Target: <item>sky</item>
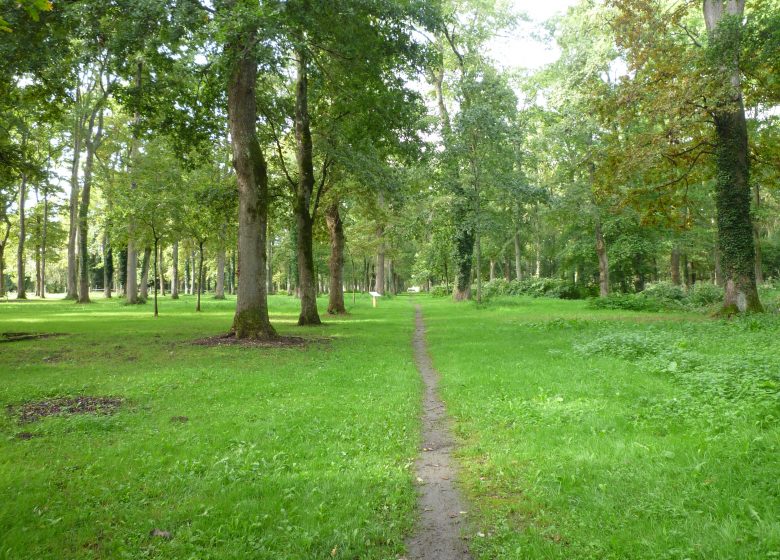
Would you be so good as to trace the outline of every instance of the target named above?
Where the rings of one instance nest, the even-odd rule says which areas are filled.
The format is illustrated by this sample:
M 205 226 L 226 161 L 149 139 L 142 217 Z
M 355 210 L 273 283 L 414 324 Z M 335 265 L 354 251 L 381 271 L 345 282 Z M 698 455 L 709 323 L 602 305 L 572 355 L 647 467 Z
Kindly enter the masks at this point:
M 573 6 L 577 0 L 513 0 L 512 4 L 516 13 L 524 13 L 530 18 L 530 22 L 522 22 L 518 29 L 509 36 L 496 39 L 491 44 L 492 55 L 498 65 L 508 69 L 535 69 L 554 61 L 560 56 L 556 47 L 533 37 L 542 30 L 541 23 L 554 16 L 565 13 L 569 6 Z

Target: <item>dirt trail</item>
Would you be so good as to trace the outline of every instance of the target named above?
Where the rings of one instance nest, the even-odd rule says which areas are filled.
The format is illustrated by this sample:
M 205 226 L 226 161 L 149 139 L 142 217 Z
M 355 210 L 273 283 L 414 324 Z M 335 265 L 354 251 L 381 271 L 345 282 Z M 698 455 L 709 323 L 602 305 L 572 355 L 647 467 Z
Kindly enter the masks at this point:
M 438 374 L 433 367 L 424 339 L 425 328 L 419 304 L 416 308 L 416 326 L 413 343 L 417 366 L 425 383 L 423 425 L 423 449 L 416 463 L 416 474 L 419 484 L 419 495 L 420 519 L 415 532 L 407 541 L 408 560 L 470 560 L 467 543 L 461 536 L 465 520 L 465 507 L 455 482 L 457 473 L 451 454 L 454 445 L 450 425 L 446 416 L 445 408 L 437 393 Z

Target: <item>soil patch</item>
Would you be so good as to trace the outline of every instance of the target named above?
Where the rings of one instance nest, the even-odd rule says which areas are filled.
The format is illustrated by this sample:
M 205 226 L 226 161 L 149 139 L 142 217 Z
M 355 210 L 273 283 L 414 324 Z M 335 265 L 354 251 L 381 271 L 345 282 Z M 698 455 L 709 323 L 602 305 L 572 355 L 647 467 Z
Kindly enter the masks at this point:
M 425 385 L 423 401 L 423 433 L 422 452 L 415 465 L 418 484 L 420 517 L 415 533 L 407 540 L 408 560 L 470 560 L 468 546 L 461 533 L 464 528 L 466 511 L 456 483 L 457 469 L 451 454 L 454 447 L 454 439 L 443 401 L 438 396 L 438 373 L 434 368 L 426 347 L 424 338 L 425 328 L 420 308 L 416 307 L 416 326 L 413 342 L 416 363 Z
M 108 415 L 114 413 L 124 402 L 123 398 L 115 397 L 77 396 L 75 397 L 63 397 L 24 403 L 20 405 L 7 407 L 9 414 L 16 416 L 21 424 L 34 422 L 48 416 L 61 415 L 92 414 Z
M 237 346 L 269 348 L 302 347 L 312 343 L 323 342 L 329 339 L 323 338 L 306 338 L 294 336 L 279 336 L 268 339 L 238 339 L 231 333 L 200 339 L 193 342 L 193 344 L 203 346 Z
M 41 339 L 62 336 L 64 336 L 64 333 L 40 333 L 18 332 L 5 332 L 0 334 L 0 343 L 14 342 L 28 340 Z
M 189 421 L 189 418 L 186 416 L 172 416 L 169 420 L 173 423 L 185 423 Z

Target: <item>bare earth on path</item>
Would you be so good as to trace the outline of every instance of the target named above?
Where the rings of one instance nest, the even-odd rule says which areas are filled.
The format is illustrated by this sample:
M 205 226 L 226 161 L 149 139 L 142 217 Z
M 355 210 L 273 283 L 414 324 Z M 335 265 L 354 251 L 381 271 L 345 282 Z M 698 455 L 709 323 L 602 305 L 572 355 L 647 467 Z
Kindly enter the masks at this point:
M 423 448 L 415 466 L 419 487 L 420 518 L 415 532 L 407 541 L 407 560 L 461 560 L 470 559 L 467 542 L 462 536 L 465 518 L 464 504 L 455 482 L 457 473 L 451 454 L 454 444 L 450 426 L 443 403 L 437 394 L 438 374 L 433 367 L 424 339 L 425 328 L 419 304 L 416 308 L 416 325 L 413 343 L 416 363 L 425 384 L 423 404 Z

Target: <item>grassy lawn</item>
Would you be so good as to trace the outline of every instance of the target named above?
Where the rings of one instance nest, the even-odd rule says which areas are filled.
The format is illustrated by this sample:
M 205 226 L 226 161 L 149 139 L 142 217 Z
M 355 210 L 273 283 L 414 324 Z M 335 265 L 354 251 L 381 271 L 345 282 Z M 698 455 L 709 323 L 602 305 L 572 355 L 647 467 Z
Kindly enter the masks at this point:
M 413 303 L 422 303 L 431 355 L 442 376 L 443 395 L 456 422 L 463 486 L 470 500 L 474 555 L 486 559 L 754 559 L 780 558 L 780 345 L 780 320 L 775 316 L 715 322 L 701 314 L 645 313 L 588 309 L 586 303 L 517 297 L 479 306 L 420 296 L 383 300 L 376 311 L 361 297 L 347 319 L 332 319 L 321 329 L 295 327 L 298 300 L 279 295 L 271 298 L 272 318 L 282 333 L 328 339 L 299 348 L 204 347 L 190 341 L 227 331 L 235 302 L 204 299 L 204 311 L 196 315 L 192 298 L 162 302 L 160 319 L 151 318 L 151 306 L 128 307 L 105 299 L 87 307 L 56 301 L 0 304 L 0 331 L 63 332 L 68 336 L 0 344 L 0 536 L 0 559 L 42 558 L 397 559 L 416 518 L 412 460 L 417 455 L 421 383 L 412 360 Z M 21 426 L 6 406 L 73 394 L 124 398 L 116 414 L 55 416 Z M 170 533 L 170 538 L 149 535 L 155 529 Z
M 368 299 L 360 299 L 348 319 L 330 319 L 323 329 L 296 328 L 298 300 L 281 296 L 271 298 L 272 319 L 282 333 L 329 337 L 330 341 L 301 348 L 206 347 L 191 345 L 191 340 L 228 331 L 235 302 L 204 299 L 204 312 L 195 314 L 193 298 L 161 302 L 161 318 L 153 320 L 151 304 L 131 308 L 106 299 L 89 306 L 54 301 L 0 304 L 0 331 L 65 332 L 69 336 L 0 344 L 0 540 L 0 559 L 126 558 L 296 558 L 392 558 L 403 550 L 403 538 L 414 522 L 415 496 L 411 463 L 418 446 L 420 382 L 412 360 L 413 308 L 404 302 L 372 310 Z M 55 416 L 20 426 L 5 407 L 52 397 L 74 395 L 116 396 L 126 400 L 116 415 Z M 169 532 L 171 538 L 149 535 L 154 529 Z M 31 432 L 31 440 L 18 439 L 19 432 Z
M 473 550 L 478 558 L 643 559 L 763 559 L 780 557 L 780 354 L 780 319 L 776 316 L 717 322 L 698 314 L 655 314 L 587 309 L 586 303 L 512 297 L 480 308 L 473 304 L 454 305 L 444 300 L 424 300 L 431 356 L 443 377 L 443 396 L 457 423 L 463 484 L 476 509 L 476 530 L 484 536 L 473 541 Z

